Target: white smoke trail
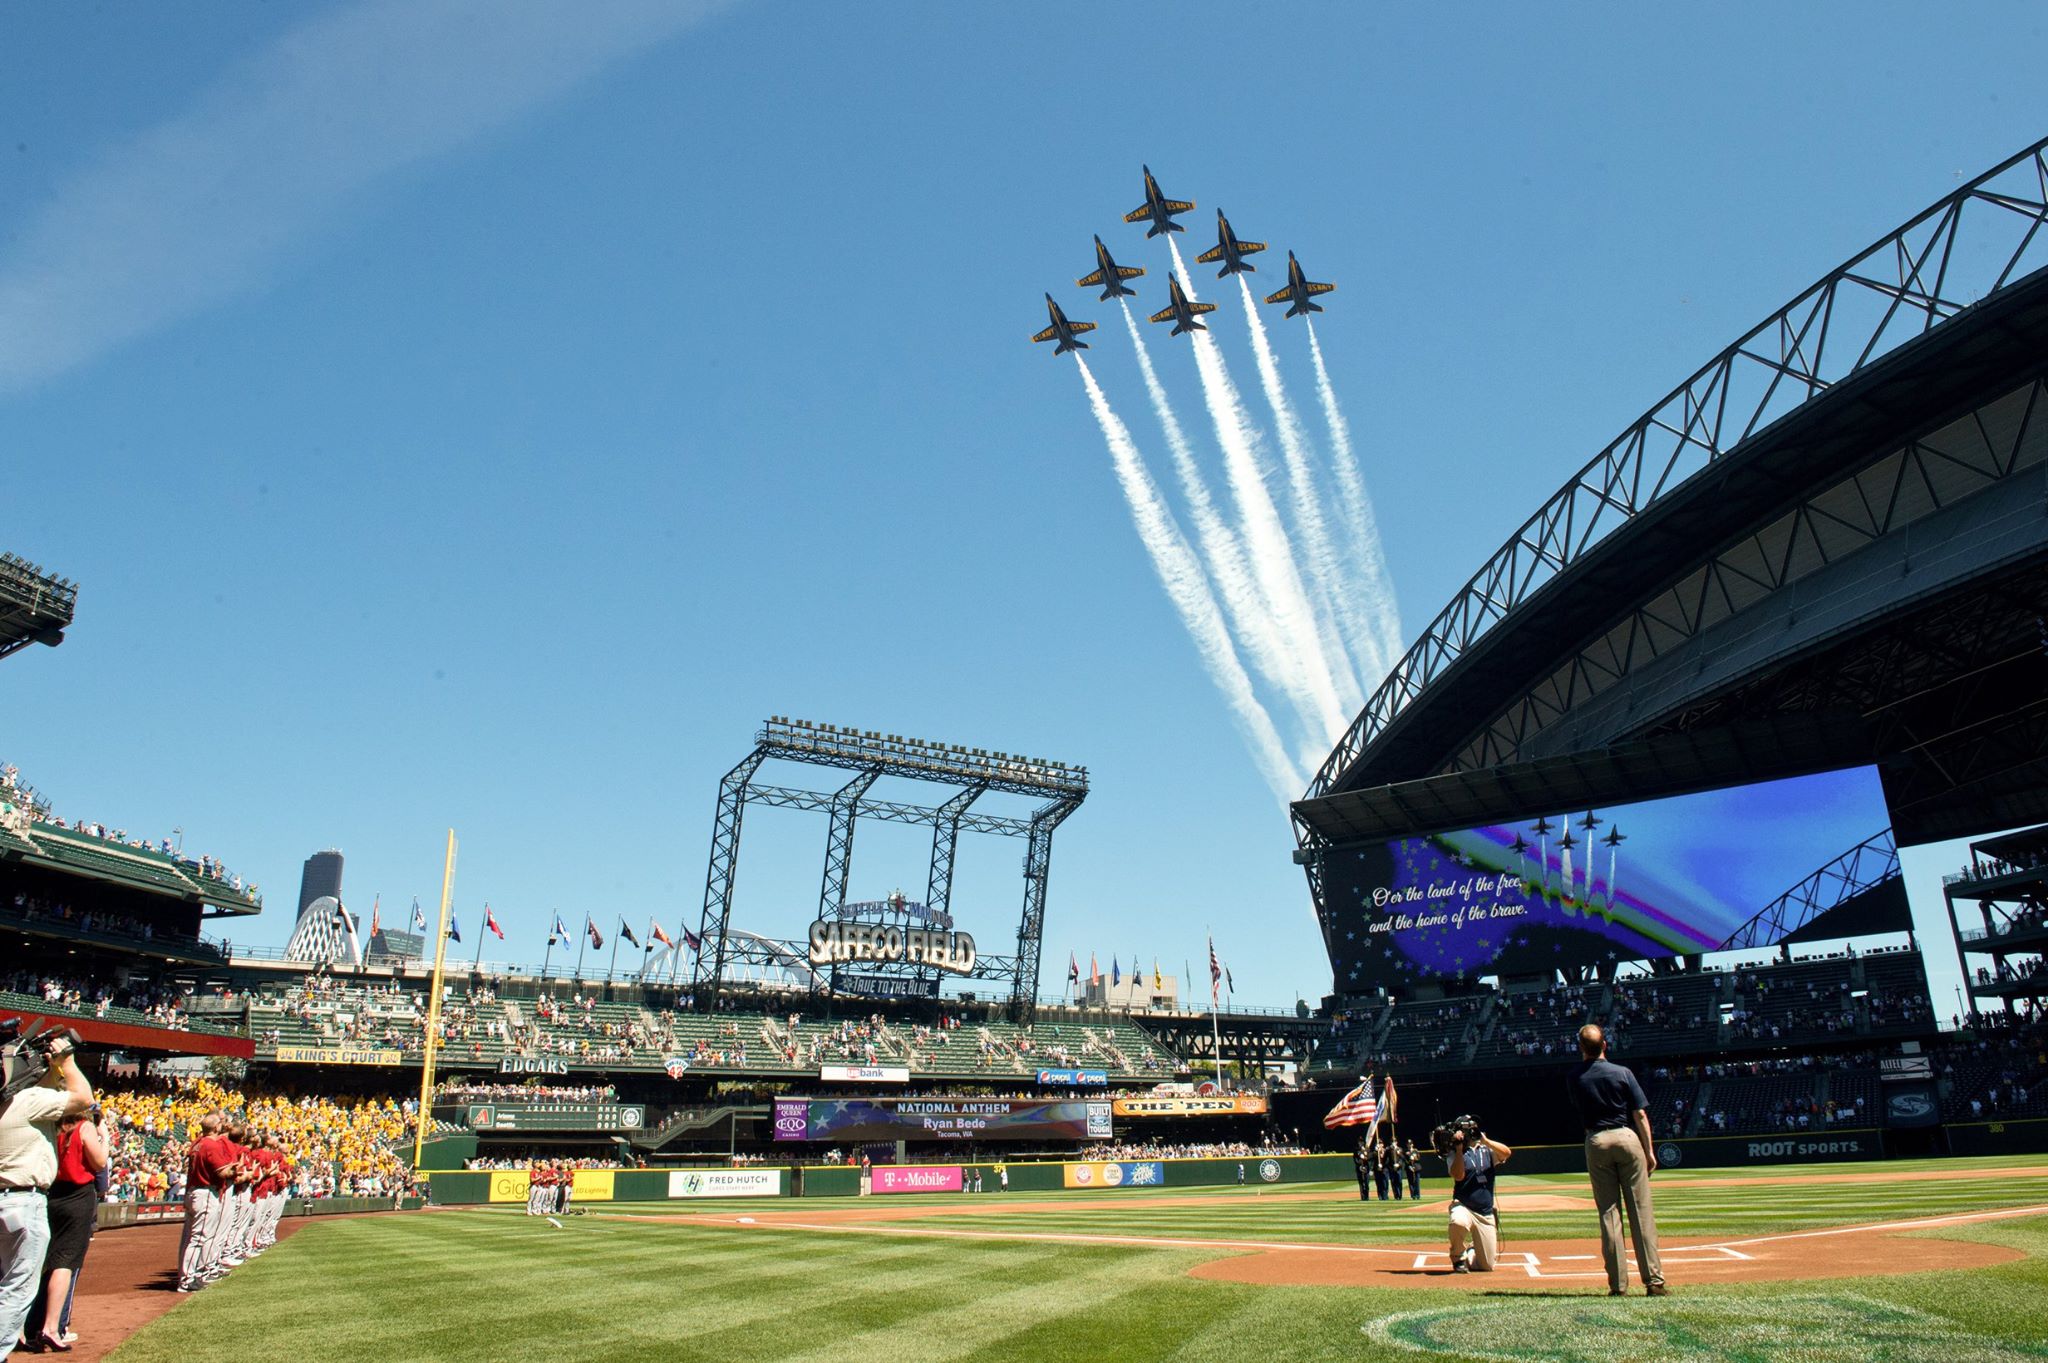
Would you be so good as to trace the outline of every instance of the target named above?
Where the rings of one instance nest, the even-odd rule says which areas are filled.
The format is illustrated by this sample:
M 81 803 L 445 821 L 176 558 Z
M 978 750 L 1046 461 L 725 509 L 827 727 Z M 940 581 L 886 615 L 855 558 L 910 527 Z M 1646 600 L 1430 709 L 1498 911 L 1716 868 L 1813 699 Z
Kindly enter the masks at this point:
M 1254 761 L 1278 799 L 1290 800 L 1307 782 L 1289 758 L 1267 711 L 1256 697 L 1197 558 L 1173 518 L 1123 422 L 1116 416 L 1082 356 L 1075 356 L 1091 406 L 1112 455 L 1114 467 L 1140 537 L 1213 682 L 1223 694 L 1248 741 Z
M 1237 281 L 1263 390 L 1274 417 L 1275 429 L 1287 471 L 1294 524 L 1302 539 L 1325 649 L 1335 660 L 1332 671 L 1342 691 L 1347 711 L 1356 713 L 1364 704 L 1349 658 L 1357 657 L 1374 676 L 1383 675 L 1385 666 L 1366 616 L 1344 578 L 1324 515 L 1308 442 L 1286 392 L 1262 317 L 1245 276 L 1239 273 Z
M 1123 303 L 1123 313 L 1152 405 L 1163 431 L 1190 514 L 1200 554 L 1221 595 L 1234 635 L 1243 645 L 1254 666 L 1271 685 L 1285 692 L 1292 674 L 1286 647 L 1263 600 L 1239 539 L 1219 513 L 1189 441 L 1173 409 L 1128 303 Z
M 1336 399 L 1312 317 L 1306 319 L 1319 398 L 1332 439 L 1332 464 L 1339 490 L 1351 556 L 1360 580 L 1361 592 L 1382 660 L 1372 668 L 1371 686 L 1377 687 L 1405 652 L 1397 602 L 1390 580 L 1371 504 L 1367 496 L 1346 421 Z
M 1190 335 L 1205 398 L 1224 455 L 1225 471 L 1240 515 L 1251 566 L 1292 662 L 1289 690 L 1305 727 L 1328 742 L 1342 734 L 1349 720 L 1321 644 L 1313 612 L 1296 569 L 1292 547 L 1264 481 L 1255 446 L 1253 428 L 1214 339 L 1204 330 Z M 1169 236 L 1168 245 L 1184 288 L 1189 277 L 1175 242 Z

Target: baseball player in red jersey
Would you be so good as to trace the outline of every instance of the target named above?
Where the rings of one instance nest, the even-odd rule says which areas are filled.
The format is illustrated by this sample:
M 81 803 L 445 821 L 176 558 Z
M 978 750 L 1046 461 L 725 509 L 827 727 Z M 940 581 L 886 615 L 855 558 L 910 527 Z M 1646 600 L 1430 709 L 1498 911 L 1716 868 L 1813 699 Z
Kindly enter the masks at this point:
M 225 1190 L 234 1161 L 227 1140 L 221 1133 L 226 1119 L 217 1111 L 201 1118 L 201 1136 L 192 1142 L 188 1155 L 186 1178 L 185 1223 L 179 1251 L 179 1293 L 190 1293 L 203 1285 L 209 1268 L 218 1255 L 219 1243 L 224 1234 L 226 1214 Z
M 266 1138 L 266 1147 L 262 1153 L 269 1172 L 269 1193 L 262 1205 L 263 1209 L 255 1240 L 255 1247 L 258 1253 L 276 1243 L 278 1226 L 286 1203 L 291 1182 L 292 1169 L 284 1148 L 282 1137 L 274 1133 Z

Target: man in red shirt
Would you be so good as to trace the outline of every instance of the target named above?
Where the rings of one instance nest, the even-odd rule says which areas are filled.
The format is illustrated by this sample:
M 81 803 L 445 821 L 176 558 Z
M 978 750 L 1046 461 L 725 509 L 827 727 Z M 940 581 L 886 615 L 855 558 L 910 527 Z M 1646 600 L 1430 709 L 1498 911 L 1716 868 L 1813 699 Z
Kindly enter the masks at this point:
M 217 1256 L 208 1271 L 215 1276 L 242 1263 L 251 1202 L 250 1193 L 254 1175 L 254 1165 L 250 1158 L 248 1129 L 241 1120 L 231 1120 L 224 1135 L 233 1158 L 233 1164 L 222 1192 L 224 1206 L 222 1235 Z
M 227 1140 L 221 1133 L 226 1120 L 222 1113 L 208 1113 L 201 1121 L 201 1136 L 192 1142 L 188 1156 L 186 1178 L 185 1219 L 179 1254 L 179 1293 L 190 1293 L 203 1285 L 207 1271 L 217 1257 L 223 1236 L 226 1202 L 223 1195 L 235 1159 Z

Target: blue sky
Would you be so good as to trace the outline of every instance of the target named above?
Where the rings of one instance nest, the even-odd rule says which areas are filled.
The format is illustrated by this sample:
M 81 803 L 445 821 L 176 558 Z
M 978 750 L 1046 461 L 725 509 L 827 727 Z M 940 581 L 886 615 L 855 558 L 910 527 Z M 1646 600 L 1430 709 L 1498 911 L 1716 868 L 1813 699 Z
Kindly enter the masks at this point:
M 1197 961 L 1208 925 L 1251 1000 L 1319 996 L 1329 980 L 1283 817 L 1144 557 L 1071 364 L 1029 344 L 1049 289 L 1077 316 L 1114 317 L 1070 283 L 1088 268 L 1091 232 L 1147 270 L 1139 303 L 1160 306 L 1164 255 L 1123 222 L 1146 160 L 1171 193 L 1199 201 L 1187 240 L 1199 250 L 1214 208 L 1341 285 L 1319 330 L 1352 429 L 1410 636 L 1545 494 L 1695 365 L 1835 263 L 2042 132 L 2039 7 L 1813 6 L 1672 15 L 1632 8 L 1306 9 L 763 5 L 380 6 L 11 7 L 0 52 L 0 444 L 7 452 L 5 545 L 84 584 L 73 637 L 0 666 L 0 751 L 74 813 L 215 850 L 274 896 L 259 935 L 282 941 L 303 855 L 338 844 L 356 905 L 434 893 L 443 828 L 463 836 L 458 905 L 497 907 L 515 959 L 537 959 L 549 912 L 696 919 L 716 783 L 771 712 L 1087 763 L 1096 790 L 1057 838 L 1047 936 L 1048 988 L 1070 950 Z M 766 811 L 749 822 L 738 921 L 793 936 L 814 904 L 824 829 L 815 818 Z M 1013 930 L 1018 847 L 978 840 L 963 852 L 955 909 L 986 944 Z M 1089 358 L 1157 474 L 1165 460 L 1126 342 L 1107 324 Z M 925 848 L 904 830 L 863 828 L 852 893 L 922 888 Z M 1188 355 L 1148 337 L 1184 420 L 1202 413 Z M 1256 394 L 1240 318 L 1211 319 L 1241 388 Z M 1283 372 L 1307 396 L 1304 336 L 1273 323 Z

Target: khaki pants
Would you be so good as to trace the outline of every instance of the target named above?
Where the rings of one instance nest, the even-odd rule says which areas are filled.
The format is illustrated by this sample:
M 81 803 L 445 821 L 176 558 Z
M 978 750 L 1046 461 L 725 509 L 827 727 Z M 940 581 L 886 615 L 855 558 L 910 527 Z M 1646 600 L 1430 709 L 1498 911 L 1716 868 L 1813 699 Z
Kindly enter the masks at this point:
M 1603 1257 L 1610 1290 L 1625 1290 L 1628 1284 L 1622 1218 L 1624 1206 L 1635 1245 L 1638 1268 L 1645 1285 L 1658 1286 L 1664 1283 L 1658 1246 L 1648 1164 L 1636 1131 L 1624 1128 L 1588 1133 L 1585 1146 L 1589 1176 L 1600 1219 Z
M 1472 1249 L 1471 1270 L 1483 1272 L 1494 1271 L 1498 1255 L 1497 1218 L 1492 1215 L 1480 1215 L 1454 1201 L 1449 1212 L 1450 1257 L 1454 1266 L 1464 1254 L 1469 1239 Z

